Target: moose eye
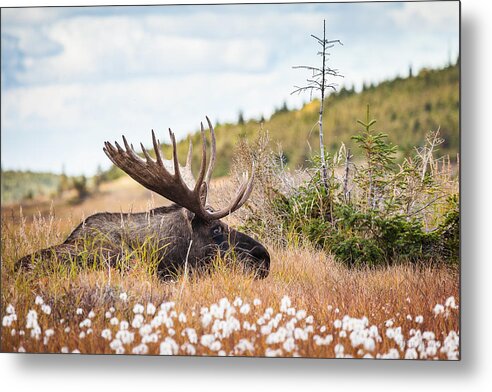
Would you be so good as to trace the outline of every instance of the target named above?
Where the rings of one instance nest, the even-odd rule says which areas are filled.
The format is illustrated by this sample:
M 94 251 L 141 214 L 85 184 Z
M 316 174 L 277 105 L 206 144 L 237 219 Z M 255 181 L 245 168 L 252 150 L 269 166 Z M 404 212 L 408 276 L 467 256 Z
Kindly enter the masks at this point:
M 213 228 L 213 232 L 212 230 L 214 236 L 216 236 L 222 234 L 222 228 L 221 226 L 217 226 Z

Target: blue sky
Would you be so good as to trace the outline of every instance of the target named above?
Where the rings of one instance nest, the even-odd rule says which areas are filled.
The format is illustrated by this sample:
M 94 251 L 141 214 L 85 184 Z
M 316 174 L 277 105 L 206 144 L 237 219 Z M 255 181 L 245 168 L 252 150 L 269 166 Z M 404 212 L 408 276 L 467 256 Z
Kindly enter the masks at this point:
M 292 69 L 292 65 L 305 64 L 318 65 L 317 45 L 309 34 L 321 35 L 323 18 L 327 25 L 327 39 L 341 39 L 344 45 L 332 49 L 330 65 L 346 76 L 337 82 L 358 88 L 365 82 L 374 82 L 408 74 L 409 64 L 415 69 L 441 66 L 458 55 L 459 39 L 458 2 L 367 3 L 181 6 L 2 9 L 1 26 L 2 51 L 1 56 L 1 159 L 3 168 L 60 172 L 64 165 L 68 174 L 93 174 L 99 164 L 105 169 L 111 165 L 102 151 L 103 141 L 119 139 L 123 132 L 133 141 L 142 141 L 149 146 L 151 128 L 161 134 L 161 140 L 167 140 L 165 131 L 170 126 L 180 139 L 196 129 L 207 114 L 213 121 L 235 121 L 241 109 L 246 117 L 268 116 L 285 100 L 290 107 L 298 107 L 310 98 L 306 95 L 290 96 L 294 84 L 301 84 L 308 74 Z

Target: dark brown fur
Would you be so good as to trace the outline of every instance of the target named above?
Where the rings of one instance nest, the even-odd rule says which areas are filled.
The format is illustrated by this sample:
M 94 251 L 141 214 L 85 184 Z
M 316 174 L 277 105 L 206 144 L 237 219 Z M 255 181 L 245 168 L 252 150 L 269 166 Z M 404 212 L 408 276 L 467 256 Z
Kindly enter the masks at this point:
M 217 253 L 224 255 L 227 251 L 234 250 L 239 260 L 256 272 L 257 277 L 264 278 L 269 274 L 270 258 L 266 249 L 258 242 L 245 234 L 230 228 L 220 220 L 208 221 L 201 219 L 182 207 L 174 204 L 169 207 L 160 207 L 144 213 L 98 213 L 87 218 L 71 233 L 63 243 L 26 256 L 19 260 L 18 266 L 24 268 L 31 266 L 34 262 L 54 257 L 66 261 L 79 261 L 83 259 L 90 263 L 94 260 L 104 261 L 114 267 L 127 255 L 146 246 L 155 253 L 158 261 L 158 271 L 161 276 L 168 276 L 182 270 L 187 262 L 190 271 L 206 267 Z

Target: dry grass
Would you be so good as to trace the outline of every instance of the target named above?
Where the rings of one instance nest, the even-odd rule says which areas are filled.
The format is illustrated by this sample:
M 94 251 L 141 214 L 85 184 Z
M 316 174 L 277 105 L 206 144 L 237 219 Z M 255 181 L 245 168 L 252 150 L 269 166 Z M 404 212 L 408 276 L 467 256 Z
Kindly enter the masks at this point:
M 324 253 L 308 247 L 292 245 L 286 248 L 268 246 L 272 256 L 271 276 L 262 281 L 257 281 L 219 260 L 211 275 L 196 277 L 181 276 L 175 282 L 162 282 L 147 272 L 143 261 L 137 260 L 132 268 L 124 272 L 93 268 L 76 271 L 66 267 L 36 274 L 14 273 L 13 264 L 17 258 L 32 251 L 61 241 L 78 221 L 68 219 L 71 209 L 63 207 L 63 215 L 57 214 L 57 219 L 49 214 L 36 219 L 9 219 L 10 213 L 4 211 L 2 223 L 2 351 L 55 352 L 108 353 L 125 353 L 221 355 L 272 355 L 321 357 L 350 356 L 442 358 L 458 359 L 459 312 L 450 299 L 441 313 L 436 304 L 443 304 L 452 296 L 459 302 L 459 271 L 441 268 L 398 266 L 369 270 L 350 270 L 339 265 Z M 79 210 L 80 215 L 85 215 L 95 207 L 89 204 Z M 158 307 L 155 314 L 147 313 L 148 302 Z M 112 337 L 108 340 L 100 335 L 105 328 Z M 136 198 L 143 208 L 150 201 Z M 37 295 L 43 299 L 44 305 L 34 303 Z M 135 317 L 142 310 L 134 304 L 143 304 L 143 315 Z M 198 337 L 196 342 L 192 331 L 185 328 L 193 329 Z

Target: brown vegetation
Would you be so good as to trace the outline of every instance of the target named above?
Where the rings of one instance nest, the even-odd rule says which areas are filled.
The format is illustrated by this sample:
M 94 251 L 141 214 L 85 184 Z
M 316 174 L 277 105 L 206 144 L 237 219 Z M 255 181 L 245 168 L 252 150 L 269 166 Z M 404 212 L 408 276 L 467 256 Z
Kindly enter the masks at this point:
M 105 184 L 107 192 L 76 207 L 54 206 L 55 213 L 36 218 L 32 216 L 13 222 L 9 211 L 2 211 L 2 318 L 2 351 L 54 352 L 78 350 L 83 353 L 106 353 L 123 352 L 100 335 L 104 329 L 110 329 L 113 341 L 124 320 L 129 322 L 129 332 L 134 334 L 133 341 L 122 345 L 125 353 L 135 352 L 210 355 L 266 355 L 330 357 L 341 356 L 362 357 L 367 354 L 374 356 L 405 357 L 412 337 L 426 331 L 434 332 L 435 338 L 428 334 L 416 356 L 423 358 L 457 358 L 456 352 L 441 351 L 459 331 L 459 313 L 450 300 L 441 314 L 439 306 L 434 313 L 436 304 L 444 304 L 450 296 L 459 301 L 459 275 L 456 269 L 413 266 L 398 266 L 352 270 L 342 266 L 325 253 L 306 246 L 293 243 L 286 247 L 268 246 L 272 257 L 271 275 L 264 281 L 256 281 L 218 259 L 212 274 L 199 277 L 182 276 L 171 282 L 161 282 L 146 269 L 144 260 L 138 260 L 126 271 L 89 268 L 82 270 L 61 267 L 33 274 L 15 273 L 13 267 L 16 259 L 34 250 L 59 242 L 79 220 L 80 216 L 108 209 L 130 209 L 130 201 L 134 209 L 145 209 L 151 202 L 150 193 L 120 179 L 118 185 Z M 160 303 L 174 301 L 176 307 L 166 311 L 174 326 L 162 324 L 152 329 L 158 340 L 146 344 L 146 349 L 139 345 L 143 337 L 139 332 L 138 321 L 133 328 L 134 305 L 152 303 L 159 309 Z M 240 329 L 226 334 L 221 330 L 214 335 L 220 346 L 200 337 L 212 334 L 213 323 L 204 327 L 202 308 L 215 309 L 222 298 L 227 298 L 234 310 L 230 314 L 240 323 Z M 376 340 L 374 348 L 351 344 L 351 319 L 345 318 L 347 329 L 337 326 L 344 316 L 360 319 L 367 317 L 367 328 L 376 325 L 381 341 Z M 288 329 L 288 323 L 299 310 L 305 310 L 296 325 L 300 330 L 291 345 L 284 342 L 272 343 L 267 338 L 282 327 Z M 38 341 L 26 327 L 28 310 L 36 310 L 41 331 Z M 260 329 L 278 314 L 282 314 L 279 324 L 270 331 Z M 189 335 L 181 336 L 185 328 L 193 328 L 199 337 L 192 345 Z M 44 313 L 42 307 L 33 303 L 38 294 L 50 308 L 50 314 Z M 283 296 L 290 298 L 289 310 L 280 311 Z M 245 349 L 240 343 L 240 339 L 248 339 L 254 350 Z M 9 316 L 9 303 L 15 308 L 16 320 L 4 318 Z M 150 323 L 155 316 L 143 312 L 144 323 Z M 403 335 L 403 349 L 395 339 L 394 333 Z M 256 326 L 257 331 L 245 330 L 244 321 Z M 331 334 L 334 341 L 324 345 L 322 339 Z M 241 313 L 241 306 L 250 303 L 250 312 Z M 109 324 L 112 317 L 118 318 L 118 325 Z M 243 304 L 232 305 L 237 296 Z M 119 297 L 124 292 L 128 297 L 125 302 Z M 265 315 L 268 307 L 272 307 L 272 315 Z M 221 319 L 226 324 L 232 320 L 225 316 Z M 109 319 L 104 314 L 114 307 Z M 95 313 L 92 318 L 88 317 L 91 310 Z M 77 308 L 82 309 L 82 314 L 77 314 Z M 262 304 L 254 305 L 256 298 Z M 169 339 L 176 343 L 177 351 Z

